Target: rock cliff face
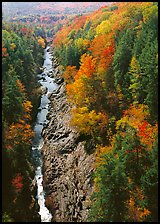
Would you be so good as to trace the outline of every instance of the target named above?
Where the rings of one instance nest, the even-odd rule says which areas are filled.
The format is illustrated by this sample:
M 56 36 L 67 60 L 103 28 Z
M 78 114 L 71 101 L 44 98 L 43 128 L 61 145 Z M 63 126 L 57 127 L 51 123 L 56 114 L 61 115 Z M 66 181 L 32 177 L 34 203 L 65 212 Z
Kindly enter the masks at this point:
M 58 79 L 59 84 L 59 88 L 50 95 L 50 102 L 51 100 L 49 111 L 47 118 L 49 122 L 42 132 L 44 139 L 44 145 L 42 150 L 44 165 L 43 167 L 44 181 L 43 185 L 47 196 L 46 200 L 46 204 L 53 216 L 53 221 L 60 222 L 83 222 L 87 219 L 88 212 L 90 205 L 90 197 L 93 190 L 93 181 L 92 174 L 94 167 L 94 154 L 88 155 L 85 151 L 83 142 L 78 142 L 78 134 L 74 128 L 70 126 L 70 122 L 71 116 L 70 111 L 70 107 L 66 99 L 65 84 L 62 80 Z M 57 78 L 57 65 L 55 60 L 53 57 L 53 68 L 55 72 Z

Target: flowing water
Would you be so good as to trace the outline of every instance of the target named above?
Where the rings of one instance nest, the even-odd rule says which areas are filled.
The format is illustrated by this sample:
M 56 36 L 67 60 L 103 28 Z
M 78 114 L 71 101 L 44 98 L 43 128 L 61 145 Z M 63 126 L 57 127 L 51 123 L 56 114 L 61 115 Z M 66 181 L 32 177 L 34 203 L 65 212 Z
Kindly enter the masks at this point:
M 50 47 L 48 45 L 47 47 L 44 51 L 44 62 L 43 67 L 44 71 L 40 74 L 38 75 L 39 79 L 39 81 L 43 87 L 47 89 L 46 93 L 41 96 L 41 101 L 38 114 L 37 113 L 37 118 L 36 123 L 34 127 L 35 137 L 34 135 L 32 146 L 32 153 L 33 161 L 35 168 L 35 176 L 37 187 L 37 198 L 40 210 L 39 209 L 39 213 L 41 217 L 41 222 L 51 222 L 52 216 L 51 214 L 45 205 L 45 194 L 42 183 L 43 182 L 43 178 L 42 169 L 43 163 L 41 153 L 41 148 L 43 147 L 44 141 L 43 137 L 41 135 L 42 130 L 44 126 L 48 123 L 46 116 L 48 112 L 48 108 L 50 100 L 48 98 L 48 94 L 50 93 L 57 88 L 57 84 L 55 82 L 54 84 L 54 79 L 49 77 L 49 75 L 52 71 L 52 56 L 50 52 L 48 52 L 48 51 Z

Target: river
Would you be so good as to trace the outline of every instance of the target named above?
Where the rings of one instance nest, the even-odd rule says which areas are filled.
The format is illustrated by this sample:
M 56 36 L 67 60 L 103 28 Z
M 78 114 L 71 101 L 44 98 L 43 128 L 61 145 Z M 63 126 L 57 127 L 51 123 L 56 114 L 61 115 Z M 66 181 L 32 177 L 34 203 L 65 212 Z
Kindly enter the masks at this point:
M 40 106 L 38 109 L 39 111 L 37 115 L 37 119 L 34 128 L 35 135 L 33 139 L 32 146 L 32 156 L 35 169 L 35 176 L 37 187 L 37 198 L 39 206 L 39 213 L 41 218 L 41 222 L 51 222 L 52 216 L 51 214 L 45 205 L 45 192 L 43 188 L 43 177 L 42 170 L 43 164 L 41 152 L 44 142 L 44 140 L 41 134 L 43 128 L 48 122 L 49 121 L 45 118 L 48 112 L 48 108 L 50 100 L 48 98 L 49 93 L 50 93 L 57 88 L 57 84 L 55 83 L 53 78 L 49 77 L 52 72 L 52 54 L 48 51 L 50 47 L 48 45 L 44 51 L 44 58 L 43 71 L 42 73 L 38 75 L 39 79 L 40 84 L 41 83 L 42 87 L 47 88 L 45 92 L 41 97 L 41 101 Z

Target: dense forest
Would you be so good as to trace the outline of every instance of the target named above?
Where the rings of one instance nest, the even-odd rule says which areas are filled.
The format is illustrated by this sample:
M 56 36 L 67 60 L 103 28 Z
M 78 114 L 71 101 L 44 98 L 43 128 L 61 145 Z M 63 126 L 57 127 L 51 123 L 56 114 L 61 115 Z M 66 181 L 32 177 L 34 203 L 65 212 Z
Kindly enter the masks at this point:
M 44 17 L 39 16 L 22 18 L 11 22 L 3 22 L 2 27 L 2 149 L 2 206 L 3 222 L 32 221 L 38 221 L 37 208 L 32 197 L 34 189 L 31 183 L 34 178 L 34 172 L 31 159 L 31 149 L 33 134 L 33 126 L 38 108 L 41 91 L 37 76 L 43 61 L 43 55 L 47 37 L 53 38 L 52 47 L 56 54 L 61 68 L 66 86 L 67 99 L 70 104 L 72 116 L 71 124 L 80 134 L 79 140 L 85 143 L 86 153 L 95 155 L 95 170 L 93 174 L 94 190 L 91 200 L 91 207 L 87 222 L 158 222 L 158 216 L 158 38 L 158 2 L 116 2 L 111 5 L 102 7 L 96 11 L 83 15 L 73 15 L 69 18 L 61 15 Z
M 92 204 L 89 216 L 88 221 L 100 221 L 105 222 L 124 221 L 137 222 L 158 220 L 157 200 L 158 182 L 158 145 L 157 141 L 158 75 L 158 43 L 157 39 L 158 19 L 158 10 L 157 3 L 147 2 L 126 3 L 115 3 L 111 6 L 101 8 L 93 13 L 76 18 L 70 25 L 61 28 L 54 38 L 54 43 L 59 61 L 64 71 L 64 79 L 67 84 L 66 89 L 68 99 L 72 106 L 72 120 L 71 124 L 81 133 L 81 139 L 86 142 L 85 146 L 87 153 L 95 153 L 96 159 L 94 176 L 94 192 L 92 196 Z
M 45 42 L 43 38 L 38 35 L 36 37 L 34 29 L 29 27 L 27 28 L 17 24 L 3 23 L 2 32 L 2 125 L 2 144 L 3 148 L 2 155 L 2 165 L 3 169 L 2 176 L 3 179 L 2 186 L 3 221 L 7 222 L 10 221 L 23 221 L 34 220 L 34 215 L 36 221 L 36 215 L 33 201 L 31 196 L 33 192 L 31 185 L 34 175 L 34 171 L 31 162 L 31 142 L 33 135 L 32 125 L 34 121 L 39 102 L 40 93 L 37 75 L 40 66 L 42 66 L 43 58 L 43 49 L 45 46 Z
M 25 18 L 29 16 L 32 16 L 36 18 L 37 15 L 42 17 L 55 16 L 74 15 L 78 14 L 87 13 L 96 10 L 101 7 L 111 4 L 113 3 L 109 2 L 17 2 L 2 2 L 2 6 L 4 10 L 4 16 L 7 21 L 14 19 L 17 21 L 19 19 Z

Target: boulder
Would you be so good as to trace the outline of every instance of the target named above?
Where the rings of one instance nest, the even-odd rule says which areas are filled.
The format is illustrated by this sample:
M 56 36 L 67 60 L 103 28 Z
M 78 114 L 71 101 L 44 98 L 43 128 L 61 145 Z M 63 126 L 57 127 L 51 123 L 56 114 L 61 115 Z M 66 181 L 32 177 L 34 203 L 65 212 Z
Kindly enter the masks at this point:
M 48 121 L 47 126 L 43 128 L 42 135 L 44 138 L 44 144 L 42 148 L 42 154 L 44 163 L 43 165 L 44 187 L 46 194 L 46 203 L 52 214 L 54 222 L 84 222 L 86 221 L 90 205 L 90 201 L 89 199 L 93 191 L 93 181 L 91 177 L 92 176 L 94 160 L 95 158 L 93 154 L 88 155 L 85 150 L 83 141 L 77 141 L 79 135 L 75 129 L 70 126 L 71 115 L 70 111 L 71 107 L 67 101 L 64 79 L 61 77 L 55 77 L 55 82 L 60 86 L 48 96 L 51 102 L 49 108 L 49 112 L 47 116 Z M 56 67 L 53 72 L 55 75 L 55 69 L 58 74 L 58 68 Z M 55 58 L 52 63 L 56 63 Z
M 55 78 L 54 82 L 59 85 L 63 83 L 64 82 L 64 78 Z

